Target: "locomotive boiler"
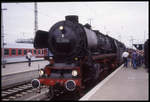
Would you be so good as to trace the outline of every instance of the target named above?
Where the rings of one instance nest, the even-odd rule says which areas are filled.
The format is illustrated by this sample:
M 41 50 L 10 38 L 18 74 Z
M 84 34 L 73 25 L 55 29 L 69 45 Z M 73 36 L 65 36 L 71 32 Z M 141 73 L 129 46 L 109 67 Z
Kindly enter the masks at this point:
M 58 22 L 52 26 L 48 32 L 46 31 L 38 30 L 35 37 L 34 42 L 34 47 L 37 48 L 48 48 L 48 50 L 52 52 L 53 56 L 54 57 L 48 56 L 45 58 L 51 62 L 50 64 L 45 66 L 40 72 L 41 76 L 37 79 L 33 79 L 32 82 L 32 86 L 35 88 L 40 87 L 41 84 L 49 86 L 49 93 L 51 94 L 60 93 L 63 91 L 76 92 L 76 91 L 80 92 L 85 88 L 87 84 L 96 82 L 96 81 L 100 79 L 100 77 L 104 71 L 110 71 L 114 68 L 115 68 L 122 63 L 122 60 L 121 55 L 126 48 L 124 44 L 113 38 L 107 35 L 102 34 L 100 31 L 96 30 L 92 30 L 91 25 L 88 24 L 84 25 L 80 24 L 78 20 L 78 16 L 75 15 L 71 16 L 66 16 L 65 20 L 63 21 Z

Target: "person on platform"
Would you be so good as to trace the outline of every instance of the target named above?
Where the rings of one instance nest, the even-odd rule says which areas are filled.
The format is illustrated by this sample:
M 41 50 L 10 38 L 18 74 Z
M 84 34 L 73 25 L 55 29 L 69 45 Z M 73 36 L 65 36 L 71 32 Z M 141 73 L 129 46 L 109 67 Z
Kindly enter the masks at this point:
M 123 63 L 124 61 L 124 67 L 128 67 L 128 59 L 129 53 L 126 51 L 122 53 Z
M 28 60 L 28 65 L 30 68 L 31 64 L 31 59 L 32 55 L 31 51 L 29 51 L 26 56 L 26 57 Z
M 138 52 L 134 51 L 132 53 L 132 60 L 133 68 L 136 69 L 137 69 L 137 53 Z
M 132 67 L 132 57 L 131 56 L 132 52 L 130 51 L 129 50 L 128 62 L 130 67 Z

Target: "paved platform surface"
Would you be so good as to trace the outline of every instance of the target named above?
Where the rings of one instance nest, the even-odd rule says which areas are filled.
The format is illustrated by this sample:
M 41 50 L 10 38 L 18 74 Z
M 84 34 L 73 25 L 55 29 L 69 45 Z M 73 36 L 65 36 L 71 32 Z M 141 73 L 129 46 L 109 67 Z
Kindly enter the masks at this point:
M 11 64 L 6 64 L 6 66 L 4 69 L 1 64 L 1 76 L 12 74 L 23 72 L 27 71 L 36 70 L 39 68 L 41 68 L 48 64 L 50 62 L 46 61 L 37 61 L 35 62 L 31 62 L 31 66 L 29 68 L 28 63 L 28 62 L 19 63 Z
M 28 62 L 28 59 L 25 58 L 25 55 L 24 57 L 20 56 L 18 57 L 16 57 L 4 58 L 4 62 L 7 64 L 8 63 L 12 63 L 17 62 L 15 63 L 22 62 Z M 32 61 L 41 61 L 45 59 L 42 58 L 36 58 L 34 55 L 31 60 Z M 2 58 L 1 61 L 2 63 Z
M 100 83 L 97 85 L 84 96 L 79 100 L 149 100 L 149 74 L 145 68 L 143 66 L 136 69 L 130 68 L 132 67 L 126 68 L 121 66 L 105 79 Z

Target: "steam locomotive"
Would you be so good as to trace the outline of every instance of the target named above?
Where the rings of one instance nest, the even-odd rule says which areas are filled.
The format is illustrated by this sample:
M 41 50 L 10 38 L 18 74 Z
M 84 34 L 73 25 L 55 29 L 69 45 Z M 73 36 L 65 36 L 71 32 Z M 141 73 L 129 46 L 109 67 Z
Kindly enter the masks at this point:
M 66 16 L 64 21 L 56 22 L 58 23 L 54 24 L 48 32 L 46 31 L 38 30 L 35 37 L 34 42 L 34 46 L 36 49 L 47 48 L 52 52 L 53 56 L 46 56 L 45 59 L 51 62 L 50 64 L 45 66 L 45 68 L 41 69 L 39 73 L 40 77 L 37 79 L 33 79 L 31 83 L 34 88 L 40 88 L 41 85 L 45 85 L 49 87 L 49 95 L 53 95 L 61 93 L 65 91 L 70 92 L 77 92 L 82 93 L 82 92 L 88 84 L 93 83 L 100 79 L 101 76 L 104 71 L 110 71 L 120 65 L 123 61 L 121 57 L 122 53 L 124 52 L 126 48 L 124 44 L 117 40 L 107 35 L 102 34 L 100 31 L 96 30 L 92 30 L 91 25 L 87 24 L 83 25 L 78 22 L 78 16 L 74 15 L 70 15 Z

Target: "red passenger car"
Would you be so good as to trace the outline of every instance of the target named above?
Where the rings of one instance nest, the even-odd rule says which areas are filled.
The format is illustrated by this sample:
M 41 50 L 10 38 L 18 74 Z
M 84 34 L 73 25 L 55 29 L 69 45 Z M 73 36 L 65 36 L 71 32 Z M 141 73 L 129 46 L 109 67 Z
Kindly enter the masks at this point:
M 33 56 L 32 59 L 33 60 L 41 60 L 44 58 L 38 58 L 36 57 L 44 56 L 44 49 L 36 49 L 32 46 L 34 45 L 32 44 L 18 43 L 10 44 L 11 43 L 7 44 L 3 47 L 5 48 L 1 48 L 2 52 L 1 50 L 1 54 L 3 57 L 3 59 L 5 62 L 6 63 L 22 62 L 27 61 L 26 57 L 26 53 L 30 51 L 31 51 Z

